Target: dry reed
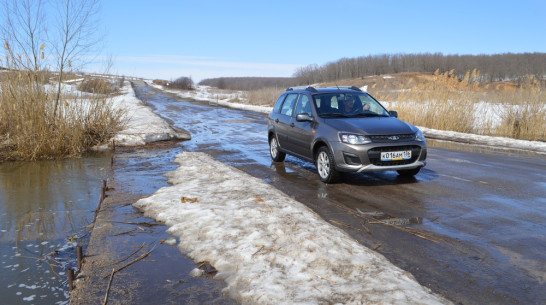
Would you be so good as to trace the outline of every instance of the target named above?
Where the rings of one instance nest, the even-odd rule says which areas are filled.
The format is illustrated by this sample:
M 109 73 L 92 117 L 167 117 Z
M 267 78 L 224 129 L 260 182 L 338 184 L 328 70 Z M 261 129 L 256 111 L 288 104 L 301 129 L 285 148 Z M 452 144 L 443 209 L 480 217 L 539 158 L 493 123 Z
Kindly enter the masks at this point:
M 413 124 L 430 128 L 463 132 L 473 132 L 473 125 L 474 121 L 473 110 L 474 106 L 478 101 L 475 89 L 475 84 L 470 81 L 470 77 L 466 80 L 461 82 L 449 72 L 442 74 L 436 73 L 436 78 L 432 81 L 425 81 L 420 83 L 408 90 L 400 90 L 396 100 L 400 118 Z
M 108 96 L 95 94 L 73 94 L 69 95 L 61 94 L 58 113 L 54 115 L 56 93 L 51 86 L 44 86 L 48 81 L 47 77 L 49 73 L 38 71 L 10 70 L 4 72 L 0 86 L 0 160 L 31 160 L 61 158 L 80 155 L 94 145 L 102 144 L 108 141 L 123 125 L 123 111 L 114 109 Z
M 538 80 L 531 77 L 516 89 L 509 90 L 501 89 L 492 90 L 481 86 L 475 80 L 479 78 L 479 71 L 467 72 L 462 80 L 455 76 L 452 71 L 441 74 L 436 72 L 432 78 L 413 85 L 399 88 L 393 96 L 392 90 L 388 95 L 376 94 L 375 97 L 381 100 L 394 100 L 396 109 L 401 119 L 416 125 L 436 129 L 495 136 L 501 136 L 521 139 L 545 141 L 546 119 L 546 94 Z
M 246 97 L 249 103 L 249 104 L 256 105 L 273 106 L 280 94 L 286 90 L 275 87 L 266 87 L 260 89 L 248 91 L 246 94 Z
M 492 130 L 494 135 L 520 139 L 546 141 L 546 93 L 536 78 L 531 77 L 524 82 L 519 88 L 506 92 L 499 96 L 499 110 L 500 124 Z

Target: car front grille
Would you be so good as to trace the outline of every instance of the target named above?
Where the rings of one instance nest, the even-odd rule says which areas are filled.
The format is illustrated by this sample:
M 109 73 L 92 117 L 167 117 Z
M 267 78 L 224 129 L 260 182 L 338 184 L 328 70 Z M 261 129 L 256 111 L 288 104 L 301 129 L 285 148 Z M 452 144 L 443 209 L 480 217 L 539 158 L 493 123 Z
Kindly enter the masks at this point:
M 419 156 L 421 151 L 421 147 L 416 145 L 408 145 L 404 146 L 395 146 L 379 147 L 373 148 L 368 151 L 368 157 L 371 163 L 377 166 L 386 166 L 401 165 L 410 164 L 416 161 Z M 381 161 L 381 152 L 408 151 L 406 150 L 411 150 L 411 159 L 406 160 L 392 161 Z
M 406 142 L 415 140 L 415 135 L 413 134 L 400 134 L 398 135 L 375 135 L 369 136 L 372 142 L 375 143 L 387 143 Z

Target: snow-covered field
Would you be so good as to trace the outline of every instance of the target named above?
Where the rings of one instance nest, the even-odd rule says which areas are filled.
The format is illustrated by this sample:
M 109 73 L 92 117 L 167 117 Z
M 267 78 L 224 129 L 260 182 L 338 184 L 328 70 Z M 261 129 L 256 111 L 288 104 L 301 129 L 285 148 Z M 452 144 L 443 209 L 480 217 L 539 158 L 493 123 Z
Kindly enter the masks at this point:
M 134 206 L 144 211 L 146 215 L 166 224 L 169 233 L 177 238 L 179 250 L 197 262 L 208 261 L 218 270 L 216 277 L 226 281 L 229 294 L 244 304 L 310 304 L 325 303 L 362 304 L 374 303 L 397 304 L 446 304 L 450 302 L 422 287 L 410 274 L 396 267 L 381 255 L 361 245 L 341 230 L 326 222 L 308 208 L 264 182 L 222 163 L 203 153 L 185 152 L 177 156 L 176 162 L 181 166 L 167 175 L 172 185 L 161 189 L 151 196 L 136 202 Z M 117 98 L 119 105 L 131 109 L 132 115 L 127 128 L 115 139 L 125 145 L 137 144 L 151 140 L 168 138 L 171 132 L 161 120 L 135 97 L 132 89 L 127 89 L 125 95 Z M 479 142 L 485 145 L 502 146 L 546 152 L 545 143 L 471 135 L 433 130 L 423 128 L 424 133 L 430 137 Z M 232 107 L 265 112 L 269 112 L 271 108 L 239 104 L 227 104 L 232 97 L 227 96 L 221 99 L 209 95 L 206 86 L 190 93 L 171 92 L 183 97 L 212 102 Z M 192 275 L 199 276 L 200 270 L 193 270 Z

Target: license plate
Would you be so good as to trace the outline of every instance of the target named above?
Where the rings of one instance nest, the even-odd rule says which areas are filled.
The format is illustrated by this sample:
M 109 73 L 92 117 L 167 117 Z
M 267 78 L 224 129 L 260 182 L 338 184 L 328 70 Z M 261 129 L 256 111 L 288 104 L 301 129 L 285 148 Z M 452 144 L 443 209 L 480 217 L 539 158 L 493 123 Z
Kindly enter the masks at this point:
M 411 159 L 411 150 L 409 151 L 403 151 L 385 152 L 381 152 L 381 161 L 395 161 L 406 160 Z

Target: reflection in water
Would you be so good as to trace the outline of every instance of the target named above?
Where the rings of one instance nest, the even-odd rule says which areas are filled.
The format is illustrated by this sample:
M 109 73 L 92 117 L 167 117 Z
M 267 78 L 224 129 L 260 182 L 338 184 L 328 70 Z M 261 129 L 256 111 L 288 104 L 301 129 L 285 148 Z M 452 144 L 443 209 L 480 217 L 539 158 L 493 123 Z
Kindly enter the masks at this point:
M 75 266 L 75 247 L 77 243 L 82 244 L 87 233 L 85 228 L 93 221 L 93 213 L 99 199 L 102 180 L 106 179 L 110 169 L 110 156 L 106 154 L 78 159 L 51 161 L 27 162 L 8 162 L 0 164 L 0 267 L 2 274 L 0 281 L 0 294 L 6 304 L 45 304 L 66 303 L 68 299 L 66 280 L 66 270 Z

